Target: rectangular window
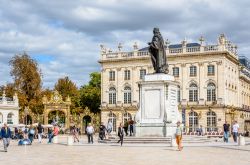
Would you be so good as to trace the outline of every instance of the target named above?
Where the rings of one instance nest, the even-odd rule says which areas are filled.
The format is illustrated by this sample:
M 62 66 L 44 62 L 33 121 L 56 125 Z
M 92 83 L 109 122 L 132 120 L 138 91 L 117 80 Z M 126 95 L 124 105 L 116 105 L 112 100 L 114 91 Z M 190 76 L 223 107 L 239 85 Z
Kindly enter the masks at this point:
M 115 81 L 115 71 L 109 71 L 109 81 Z
M 109 93 L 109 104 L 116 104 L 116 93 Z
M 196 66 L 191 66 L 190 69 L 190 76 L 194 77 L 195 76 L 197 75 L 197 70 Z
M 189 90 L 189 100 L 190 102 L 194 102 L 198 101 L 198 91 L 196 90 Z
M 140 79 L 143 79 L 146 74 L 146 69 L 141 69 L 140 72 Z
M 209 65 L 208 68 L 208 75 L 214 75 L 215 74 L 215 70 L 214 65 Z
M 179 77 L 179 67 L 173 67 L 173 76 L 175 77 Z
M 125 70 L 124 73 L 124 80 L 130 80 L 130 70 Z
M 124 94 L 124 103 L 126 104 L 130 104 L 131 102 L 131 92 L 127 92 L 125 93 Z

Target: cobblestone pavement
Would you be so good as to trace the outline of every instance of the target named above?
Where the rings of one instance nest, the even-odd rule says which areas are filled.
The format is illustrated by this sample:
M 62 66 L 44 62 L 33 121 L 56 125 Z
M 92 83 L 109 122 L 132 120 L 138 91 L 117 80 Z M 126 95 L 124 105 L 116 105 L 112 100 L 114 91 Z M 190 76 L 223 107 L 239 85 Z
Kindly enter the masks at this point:
M 178 151 L 174 148 L 165 146 L 141 145 L 124 145 L 122 148 L 118 145 L 111 145 L 94 143 L 94 145 L 90 144 L 82 143 L 83 145 L 68 146 L 59 144 L 39 144 L 36 142 L 31 146 L 17 146 L 17 141 L 12 141 L 7 153 L 3 152 L 2 140 L 0 143 L 0 165 L 43 165 L 48 164 L 59 165 L 85 165 L 89 164 L 94 165 L 126 165 L 130 164 L 137 165 L 189 165 L 250 165 L 250 145 L 242 146 L 224 145 L 210 146 L 212 147 L 202 146 L 190 146 L 184 147 L 183 151 Z

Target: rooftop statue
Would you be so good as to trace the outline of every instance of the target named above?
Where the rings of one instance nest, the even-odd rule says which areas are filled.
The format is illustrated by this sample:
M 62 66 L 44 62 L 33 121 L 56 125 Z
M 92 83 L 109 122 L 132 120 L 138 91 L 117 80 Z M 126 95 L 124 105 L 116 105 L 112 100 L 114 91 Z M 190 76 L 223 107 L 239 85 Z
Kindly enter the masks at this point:
M 169 71 L 168 70 L 168 66 L 167 61 L 165 48 L 164 43 L 164 41 L 159 30 L 159 28 L 154 28 L 153 31 L 154 35 L 151 42 L 147 43 L 149 44 L 149 51 L 151 55 L 151 60 L 156 74 L 157 73 L 166 73 L 166 75 Z

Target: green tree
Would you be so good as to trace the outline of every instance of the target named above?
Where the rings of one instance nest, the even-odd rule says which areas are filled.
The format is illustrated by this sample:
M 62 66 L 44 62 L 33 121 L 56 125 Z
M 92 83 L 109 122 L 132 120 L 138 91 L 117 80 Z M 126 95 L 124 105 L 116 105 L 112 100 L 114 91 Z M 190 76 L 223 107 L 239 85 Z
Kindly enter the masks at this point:
M 81 87 L 80 90 L 80 104 L 83 109 L 86 107 L 88 107 L 91 111 L 91 112 L 95 113 L 99 113 L 100 111 L 99 106 L 100 108 L 101 96 L 101 77 L 100 73 L 96 72 L 94 72 L 90 74 L 90 78 L 91 78 L 88 84 Z
M 63 99 L 65 99 L 69 96 L 71 98 L 72 104 L 71 108 L 73 109 L 77 107 L 78 107 L 79 94 L 78 89 L 75 83 L 68 78 L 70 77 L 64 77 L 66 78 L 62 78 L 58 79 L 57 83 L 55 85 L 55 90 L 56 90 L 62 95 Z
M 42 84 L 41 77 L 42 76 L 41 71 L 38 66 L 38 63 L 33 59 L 26 53 L 25 52 L 22 54 L 16 55 L 11 59 L 9 63 L 11 67 L 11 71 L 10 73 L 14 80 L 14 87 L 18 94 L 20 105 L 23 109 L 25 106 L 29 106 L 34 113 L 42 112 L 41 111 L 41 101 L 38 100 L 41 100 L 41 88 Z

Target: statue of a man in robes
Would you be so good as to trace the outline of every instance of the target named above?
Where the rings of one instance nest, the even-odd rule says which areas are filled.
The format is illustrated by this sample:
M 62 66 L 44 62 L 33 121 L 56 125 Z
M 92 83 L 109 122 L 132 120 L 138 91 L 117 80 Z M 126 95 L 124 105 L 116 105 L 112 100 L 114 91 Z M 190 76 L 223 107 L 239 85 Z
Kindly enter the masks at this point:
M 154 35 L 151 42 L 147 43 L 149 44 L 149 51 L 151 55 L 151 60 L 156 74 L 157 73 L 168 73 L 168 66 L 167 61 L 165 48 L 164 43 L 164 41 L 159 30 L 159 28 L 154 28 L 153 31 Z

